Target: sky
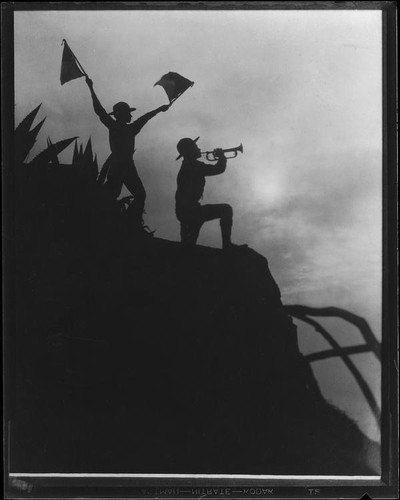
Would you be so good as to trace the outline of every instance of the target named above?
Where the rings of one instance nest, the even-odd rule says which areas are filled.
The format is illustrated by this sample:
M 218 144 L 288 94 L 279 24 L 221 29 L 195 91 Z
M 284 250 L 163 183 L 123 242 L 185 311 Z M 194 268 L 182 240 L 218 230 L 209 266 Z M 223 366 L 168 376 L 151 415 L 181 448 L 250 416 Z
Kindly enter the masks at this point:
M 280 288 L 284 304 L 341 307 L 366 318 L 377 338 L 381 339 L 382 132 L 381 11 L 273 10 L 55 11 L 15 12 L 15 124 L 37 105 L 43 103 L 37 119 L 47 117 L 32 155 L 45 148 L 48 135 L 54 141 L 78 135 L 85 144 L 90 136 L 101 166 L 109 154 L 108 133 L 93 111 L 90 94 L 83 77 L 60 86 L 61 42 L 65 38 L 94 84 L 99 99 L 108 111 L 121 99 L 137 109 L 132 119 L 169 102 L 163 88 L 153 85 L 164 74 L 173 70 L 196 83 L 167 110 L 151 120 L 136 138 L 135 163 L 147 191 L 145 222 L 162 238 L 179 241 L 179 225 L 174 213 L 174 197 L 179 163 L 175 144 L 183 137 L 200 137 L 198 144 L 202 151 L 243 145 L 244 153 L 229 161 L 225 174 L 207 180 L 203 203 L 230 203 L 234 211 L 233 241 L 247 244 L 267 258 L 273 275 Z M 369 437 L 379 440 L 380 432 L 355 381 L 339 359 L 315 362 L 313 368 L 325 397 L 354 418 Z M 371 353 L 352 356 L 380 402 L 380 366 Z M 362 335 L 341 320 L 322 320 L 341 345 L 360 344 Z M 299 344 L 304 355 L 330 347 L 317 334 L 299 323 Z M 219 223 L 215 221 L 203 225 L 198 244 L 221 247 Z M 72 147 L 60 155 L 62 162 L 71 163 Z

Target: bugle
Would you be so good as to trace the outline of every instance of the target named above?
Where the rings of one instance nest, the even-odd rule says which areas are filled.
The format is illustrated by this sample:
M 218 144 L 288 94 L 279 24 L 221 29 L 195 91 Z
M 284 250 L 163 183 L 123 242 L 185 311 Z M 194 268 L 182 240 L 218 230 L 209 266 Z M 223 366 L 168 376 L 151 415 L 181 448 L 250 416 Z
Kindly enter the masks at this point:
M 239 152 L 243 153 L 243 147 L 241 143 L 239 146 L 233 148 L 225 149 L 221 150 L 224 154 L 229 153 L 233 153 L 233 156 L 227 156 L 225 157 L 229 159 L 231 158 L 235 158 Z M 209 151 L 201 152 L 201 155 L 204 155 L 208 161 L 216 161 L 219 159 L 218 158 L 215 154 L 216 149 L 212 151 Z

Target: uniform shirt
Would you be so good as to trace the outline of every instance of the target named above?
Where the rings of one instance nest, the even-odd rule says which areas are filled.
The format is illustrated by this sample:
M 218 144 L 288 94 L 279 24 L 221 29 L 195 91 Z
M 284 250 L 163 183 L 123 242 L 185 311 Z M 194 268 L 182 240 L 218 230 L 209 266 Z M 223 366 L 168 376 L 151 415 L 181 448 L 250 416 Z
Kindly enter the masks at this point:
M 218 175 L 224 172 L 226 168 L 226 158 L 220 158 L 215 165 L 206 164 L 196 159 L 184 159 L 177 178 L 177 189 L 175 197 L 177 209 L 189 208 L 199 203 L 200 199 L 202 198 L 205 185 L 205 177 L 208 176 Z
M 148 113 L 139 118 L 132 123 L 126 123 L 120 122 L 111 117 L 105 110 L 98 99 L 92 88 L 91 92 L 93 101 L 94 109 L 100 120 L 109 130 L 109 139 L 110 147 L 113 157 L 119 160 L 131 160 L 135 150 L 135 137 L 147 122 L 158 113 L 160 109 L 155 110 Z
M 132 123 L 121 123 L 114 119 L 103 109 L 98 114 L 101 121 L 109 129 L 109 143 L 112 154 L 122 159 L 131 159 L 135 150 L 135 136 L 139 133 L 142 128 L 152 116 L 147 116 L 151 114 L 151 113 L 144 115 Z

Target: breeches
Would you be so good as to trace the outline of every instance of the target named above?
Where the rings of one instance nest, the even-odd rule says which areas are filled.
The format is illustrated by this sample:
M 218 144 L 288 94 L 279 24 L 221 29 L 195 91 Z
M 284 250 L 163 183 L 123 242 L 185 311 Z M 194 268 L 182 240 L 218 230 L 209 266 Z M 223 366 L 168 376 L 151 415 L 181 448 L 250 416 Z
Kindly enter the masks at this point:
M 213 220 L 220 219 L 220 223 L 223 241 L 227 242 L 230 241 L 233 214 L 232 207 L 228 204 L 216 204 L 202 205 L 198 204 L 193 207 L 181 209 L 177 207 L 176 212 L 177 217 L 181 224 L 181 241 L 184 243 L 195 244 L 198 238 L 202 226 L 204 222 Z
M 122 185 L 125 185 L 132 195 L 133 195 L 134 199 L 128 209 L 131 214 L 139 217 L 143 214 L 146 196 L 146 193 L 141 180 L 137 172 L 134 162 L 131 160 L 124 161 L 118 160 L 114 160 L 111 155 L 107 161 L 110 161 L 105 187 L 115 199 L 120 196 Z

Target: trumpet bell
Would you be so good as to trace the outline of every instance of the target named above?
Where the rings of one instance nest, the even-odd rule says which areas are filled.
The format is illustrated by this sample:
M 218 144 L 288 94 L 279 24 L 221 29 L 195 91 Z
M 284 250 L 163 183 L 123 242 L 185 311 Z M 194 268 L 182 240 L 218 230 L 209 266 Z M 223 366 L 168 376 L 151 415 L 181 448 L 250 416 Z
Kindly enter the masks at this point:
M 238 153 L 239 152 L 243 153 L 243 147 L 241 143 L 239 146 L 225 150 L 224 149 L 224 153 L 232 153 L 232 156 L 226 156 L 226 158 L 236 158 Z

